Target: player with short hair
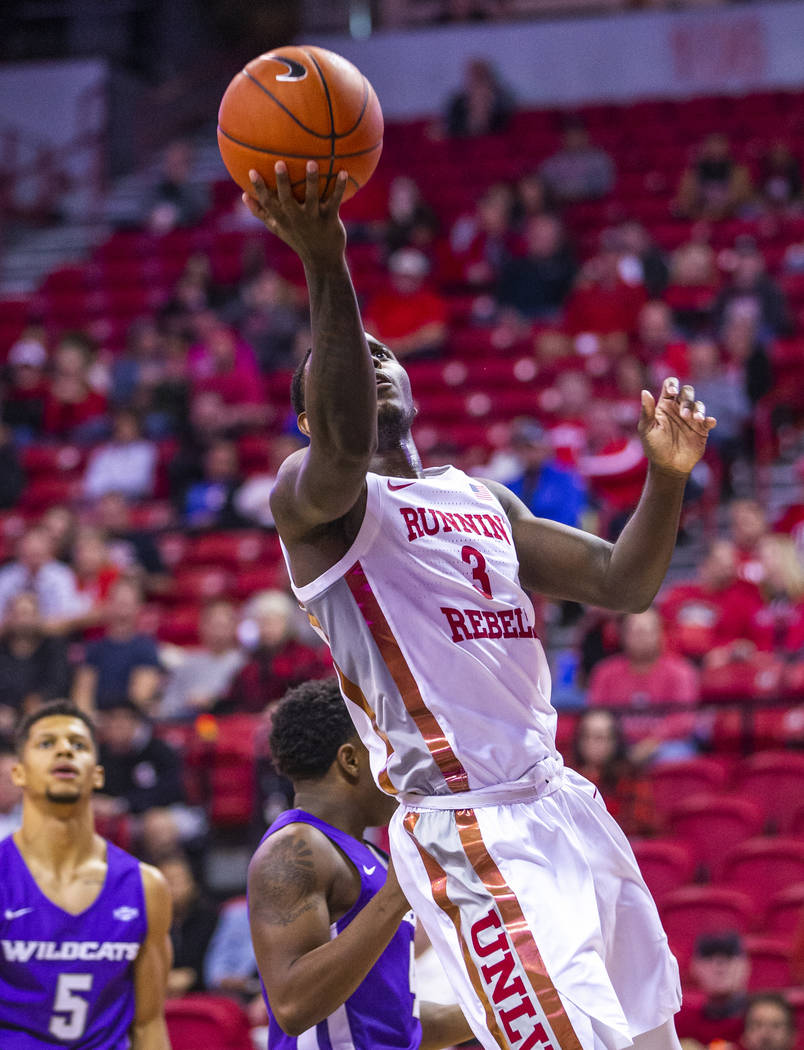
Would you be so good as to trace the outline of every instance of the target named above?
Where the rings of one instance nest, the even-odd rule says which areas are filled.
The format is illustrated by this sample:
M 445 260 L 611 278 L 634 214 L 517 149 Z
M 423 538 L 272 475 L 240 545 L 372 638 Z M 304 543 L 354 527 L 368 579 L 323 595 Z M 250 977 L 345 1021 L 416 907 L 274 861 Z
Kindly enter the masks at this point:
M 647 609 L 662 582 L 674 547 L 685 484 L 715 423 L 689 386 L 667 378 L 658 399 L 643 390 L 639 431 L 650 468 L 639 504 L 615 543 L 536 517 L 503 486 L 471 477 L 451 466 L 423 469 L 410 429 L 416 412 L 408 376 L 389 349 L 364 333 L 345 257 L 345 231 L 337 213 L 347 176 L 341 172 L 330 200 L 320 203 L 316 163 L 308 163 L 304 203 L 294 201 L 285 165 L 279 161 L 275 194 L 253 173 L 253 193 L 244 197 L 253 214 L 300 255 L 310 295 L 313 350 L 298 379 L 300 427 L 311 441 L 281 466 L 270 501 L 297 597 L 329 644 L 353 720 L 368 748 L 377 783 L 403 802 L 390 824 L 392 854 L 401 887 L 426 929 L 477 1037 L 486 1050 L 619 1050 L 633 1043 L 641 1050 L 669 1050 L 678 1046 L 672 1019 L 680 1004 L 678 968 L 628 842 L 587 780 L 564 767 L 555 745 L 556 713 L 550 701 L 550 676 L 527 591 L 627 612 Z
M 23 721 L 16 740 L 17 761 L 11 775 L 24 794 L 21 830 L 0 843 L 0 1044 L 4 1050 L 42 1050 L 68 1046 L 72 1050 L 170 1050 L 164 1015 L 166 978 L 170 965 L 170 899 L 161 874 L 95 834 L 91 803 L 93 791 L 103 786 L 103 769 L 97 762 L 97 740 L 93 723 L 84 712 L 62 701 L 40 707 Z
M 435 1050 L 472 1037 L 459 1007 L 417 1001 L 412 985 L 414 920 L 385 854 L 364 840 L 365 827 L 385 825 L 396 808 L 396 801 L 379 790 L 372 779 L 366 747 L 360 741 L 334 679 L 306 683 L 288 692 L 273 715 L 270 750 L 278 770 L 293 782 L 296 807 L 283 813 L 266 833 L 250 865 L 248 885 L 250 927 L 269 1014 L 269 1050 L 320 1048 L 328 1050 Z

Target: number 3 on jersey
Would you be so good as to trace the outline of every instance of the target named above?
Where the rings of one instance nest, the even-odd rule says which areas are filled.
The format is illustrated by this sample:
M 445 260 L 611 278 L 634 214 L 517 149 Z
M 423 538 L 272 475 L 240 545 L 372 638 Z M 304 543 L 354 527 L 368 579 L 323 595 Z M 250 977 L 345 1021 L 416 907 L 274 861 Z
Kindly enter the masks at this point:
M 472 578 L 476 581 L 474 585 L 485 598 L 493 598 L 490 582 L 486 569 L 486 561 L 482 554 L 474 548 L 468 545 L 464 545 L 461 552 L 462 561 L 472 568 Z
M 74 993 L 91 991 L 93 979 L 92 974 L 70 973 L 62 973 L 58 977 L 53 1007 L 53 1015 L 50 1020 L 49 1029 L 51 1034 L 62 1040 L 79 1038 L 84 1033 L 89 1006 L 88 1000 Z

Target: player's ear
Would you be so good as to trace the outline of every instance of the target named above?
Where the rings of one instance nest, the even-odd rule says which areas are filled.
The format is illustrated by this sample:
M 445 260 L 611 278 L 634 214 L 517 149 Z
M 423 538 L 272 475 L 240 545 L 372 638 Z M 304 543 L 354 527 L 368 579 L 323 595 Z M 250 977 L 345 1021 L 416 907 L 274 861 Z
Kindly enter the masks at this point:
M 104 767 L 100 765 L 96 765 L 93 774 L 93 788 L 96 790 L 100 790 L 104 787 L 105 781 L 105 772 Z
M 302 412 L 297 418 L 297 424 L 300 430 L 305 436 L 310 437 L 310 430 L 308 425 L 306 412 Z
M 10 773 L 12 783 L 17 787 L 21 788 L 25 786 L 26 781 L 24 768 L 22 763 L 18 759 L 12 767 Z
M 337 760 L 340 767 L 347 776 L 351 779 L 355 779 L 359 776 L 360 770 L 360 764 L 358 750 L 354 742 L 349 741 L 343 744 L 339 749 L 337 755 Z

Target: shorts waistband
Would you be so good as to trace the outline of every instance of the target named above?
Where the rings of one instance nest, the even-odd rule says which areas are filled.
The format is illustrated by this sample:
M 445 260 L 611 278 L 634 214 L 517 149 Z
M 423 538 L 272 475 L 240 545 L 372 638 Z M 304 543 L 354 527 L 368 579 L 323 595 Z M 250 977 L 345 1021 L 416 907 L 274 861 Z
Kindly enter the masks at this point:
M 409 792 L 400 792 L 397 797 L 404 806 L 411 809 L 455 810 L 472 809 L 488 806 L 533 801 L 552 793 L 562 786 L 564 770 L 563 762 L 559 759 L 547 758 L 525 779 L 446 795 L 430 796 Z

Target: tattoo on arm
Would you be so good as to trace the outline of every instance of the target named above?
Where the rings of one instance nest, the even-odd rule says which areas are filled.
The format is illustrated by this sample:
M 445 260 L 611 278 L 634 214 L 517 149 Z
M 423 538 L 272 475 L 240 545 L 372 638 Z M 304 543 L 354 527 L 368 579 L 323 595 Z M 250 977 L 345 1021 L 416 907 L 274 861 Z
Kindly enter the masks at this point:
M 250 890 L 250 904 L 254 915 L 269 925 L 286 926 L 291 924 L 303 913 L 314 908 L 316 903 L 308 899 L 315 888 L 316 879 L 313 852 L 303 838 L 297 837 L 279 843 L 267 855 L 258 868 Z

